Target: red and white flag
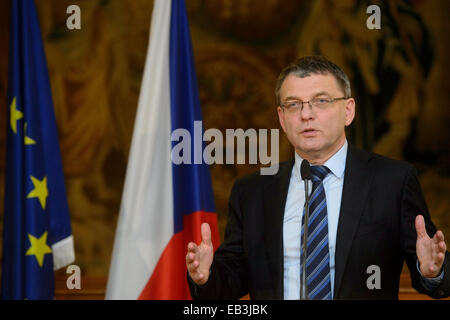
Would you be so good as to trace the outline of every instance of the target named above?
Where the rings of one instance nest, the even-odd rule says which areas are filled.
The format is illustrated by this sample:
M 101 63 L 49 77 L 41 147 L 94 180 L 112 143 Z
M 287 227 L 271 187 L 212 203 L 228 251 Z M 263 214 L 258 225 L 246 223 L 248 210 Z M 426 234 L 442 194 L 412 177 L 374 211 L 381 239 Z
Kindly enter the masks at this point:
M 177 142 L 171 141 L 171 133 L 176 129 L 181 128 L 186 130 L 194 136 L 194 122 L 202 119 L 188 23 L 184 0 L 156 0 L 153 11 L 149 44 L 136 117 L 126 176 L 107 287 L 106 299 L 189 299 L 190 295 L 187 283 L 185 258 L 188 243 L 193 240 L 198 244 L 201 240 L 200 224 L 207 221 L 211 227 L 213 243 L 215 250 L 219 244 L 219 236 L 209 169 L 206 164 L 174 164 L 171 160 L 172 147 Z M 191 139 L 192 151 L 195 142 Z

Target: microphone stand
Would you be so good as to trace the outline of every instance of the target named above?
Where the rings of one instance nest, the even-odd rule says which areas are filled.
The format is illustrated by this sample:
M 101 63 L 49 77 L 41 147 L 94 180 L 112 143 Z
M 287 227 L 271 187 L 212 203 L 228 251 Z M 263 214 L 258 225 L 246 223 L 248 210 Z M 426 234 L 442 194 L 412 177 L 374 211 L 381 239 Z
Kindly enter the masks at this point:
M 304 223 L 303 230 L 304 232 L 302 242 L 302 261 L 301 268 L 300 291 L 300 300 L 308 300 L 308 296 L 306 278 L 306 268 L 307 246 L 308 231 L 309 211 L 309 187 L 308 180 L 312 180 L 311 169 L 309 162 L 307 160 L 303 160 L 301 164 L 301 176 L 304 182 L 305 188 L 305 192 Z
M 304 232 L 302 242 L 302 249 L 303 247 L 302 254 L 301 277 L 301 285 L 300 300 L 308 300 L 307 288 L 306 283 L 306 260 L 308 231 L 309 211 L 309 196 L 308 198 L 309 193 L 308 186 L 309 188 L 308 180 L 304 178 L 305 192 L 305 207 Z

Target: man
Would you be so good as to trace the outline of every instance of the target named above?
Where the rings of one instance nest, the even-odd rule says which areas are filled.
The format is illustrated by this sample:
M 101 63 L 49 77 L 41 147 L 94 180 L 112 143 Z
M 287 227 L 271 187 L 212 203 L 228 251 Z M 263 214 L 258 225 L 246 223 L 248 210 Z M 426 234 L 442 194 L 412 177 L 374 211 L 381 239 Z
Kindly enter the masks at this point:
M 355 102 L 351 95 L 349 79 L 340 68 L 323 57 L 313 56 L 300 59 L 284 69 L 279 76 L 276 89 L 279 122 L 295 150 L 295 159 L 280 164 L 278 173 L 272 176 L 254 174 L 238 180 L 232 190 L 229 203 L 229 220 L 226 228 L 224 241 L 214 255 L 209 225 L 202 223 L 202 243 L 188 243 L 186 259 L 188 280 L 193 298 L 220 299 L 237 299 L 249 293 L 251 299 L 299 299 L 301 288 L 306 288 L 306 299 L 398 299 L 400 274 L 405 260 L 410 271 L 413 288 L 434 298 L 450 296 L 450 257 L 441 231 L 436 231 L 425 203 L 415 169 L 411 165 L 357 149 L 347 143 L 344 128 L 350 125 L 355 115 Z M 305 256 L 303 252 L 305 188 L 301 173 L 301 163 L 306 159 L 311 165 L 312 183 L 308 182 L 310 187 L 308 227 Z M 305 258 L 305 278 L 302 282 L 302 265 Z

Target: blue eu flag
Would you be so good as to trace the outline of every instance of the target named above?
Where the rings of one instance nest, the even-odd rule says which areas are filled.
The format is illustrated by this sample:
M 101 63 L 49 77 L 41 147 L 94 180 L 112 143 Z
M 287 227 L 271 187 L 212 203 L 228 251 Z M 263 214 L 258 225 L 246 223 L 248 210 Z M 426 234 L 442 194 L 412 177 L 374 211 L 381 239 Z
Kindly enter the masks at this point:
M 46 61 L 36 10 L 33 0 L 13 0 L 11 4 L 11 17 L 7 113 L 7 138 L 5 184 L 5 198 L 2 279 L 2 299 L 54 299 L 54 271 L 74 261 L 73 242 L 59 146 Z

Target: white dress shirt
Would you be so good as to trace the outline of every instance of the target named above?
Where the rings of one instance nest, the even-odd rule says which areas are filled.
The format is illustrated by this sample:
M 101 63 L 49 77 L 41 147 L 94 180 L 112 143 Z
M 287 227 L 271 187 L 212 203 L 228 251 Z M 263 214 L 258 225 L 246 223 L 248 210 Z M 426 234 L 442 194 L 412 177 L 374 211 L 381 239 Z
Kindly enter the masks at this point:
M 300 250 L 302 240 L 300 236 L 301 232 L 301 223 L 304 209 L 305 199 L 305 193 L 304 182 L 301 177 L 300 168 L 303 159 L 295 152 L 295 164 L 292 170 L 286 203 L 283 225 L 284 270 L 284 299 L 291 300 L 300 299 Z M 328 161 L 324 163 L 331 171 L 323 181 L 327 204 L 328 224 L 328 234 L 330 261 L 330 270 L 331 290 L 333 296 L 335 272 L 335 250 L 337 230 L 341 202 L 348 145 L 346 140 L 344 144 Z M 309 191 L 311 194 L 312 188 L 312 184 L 309 180 Z

